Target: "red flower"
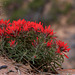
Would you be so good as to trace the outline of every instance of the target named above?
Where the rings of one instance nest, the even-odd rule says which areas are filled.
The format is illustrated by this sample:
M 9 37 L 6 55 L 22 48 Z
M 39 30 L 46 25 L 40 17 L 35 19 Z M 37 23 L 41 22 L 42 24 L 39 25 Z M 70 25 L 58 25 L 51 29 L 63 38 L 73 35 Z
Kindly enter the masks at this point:
M 49 41 L 47 43 L 48 48 L 49 47 L 51 47 L 52 43 L 53 40 Z
M 36 37 L 36 38 L 38 42 L 38 37 Z
M 41 21 L 39 24 L 35 22 L 31 22 L 32 26 L 33 29 L 37 32 L 43 32 L 44 30 L 43 26 L 41 25 Z
M 35 48 L 38 44 L 38 37 L 36 37 L 37 41 L 34 40 L 34 42 L 32 42 L 32 44 Z
M 29 29 L 29 27 L 27 23 L 23 25 L 23 29 L 24 31 L 28 31 Z
M 65 52 L 69 52 L 70 48 L 68 48 L 69 46 L 68 47 L 66 42 L 66 44 L 63 43 L 65 42 L 63 42 L 59 40 L 60 41 L 56 41 L 56 43 L 58 47 L 56 52 L 61 54 L 61 53 Z M 64 54 L 67 58 L 68 58 L 66 54 Z
M 36 56 L 33 57 L 36 58 Z
M 61 50 L 61 51 L 65 52 L 69 52 L 70 48 L 68 48 L 69 46 L 68 47 L 66 42 L 66 44 L 63 42 L 59 40 L 60 41 L 56 41 L 56 42 L 58 46 Z
M 13 47 L 18 44 L 16 43 L 15 45 L 15 40 L 10 40 L 12 41 L 9 41 L 10 46 Z
M 12 26 L 8 26 L 6 29 L 6 33 L 12 36 L 17 36 L 19 33 L 21 31 L 19 26 L 13 23 L 12 22 Z
M 60 48 L 58 48 L 56 52 L 59 53 L 61 53 Z
M 45 28 L 44 33 L 48 35 L 46 36 L 50 35 L 53 35 L 54 34 L 53 29 L 52 31 L 50 24 L 47 28 L 45 25 Z
M 10 20 L 5 20 L 4 22 L 3 18 L 1 21 L 0 19 L 0 26 L 6 27 L 8 24 Z
M 65 54 L 64 54 L 66 58 L 70 58 Z
M 35 39 L 33 43 L 32 41 L 32 44 L 35 48 L 36 46 L 36 42 Z

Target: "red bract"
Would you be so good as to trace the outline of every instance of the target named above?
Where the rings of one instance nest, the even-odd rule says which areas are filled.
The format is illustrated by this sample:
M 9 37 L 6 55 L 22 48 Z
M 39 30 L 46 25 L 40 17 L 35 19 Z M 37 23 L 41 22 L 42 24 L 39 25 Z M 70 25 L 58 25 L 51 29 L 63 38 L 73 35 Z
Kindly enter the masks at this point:
M 68 47 L 66 42 L 66 44 L 63 42 L 59 40 L 60 41 L 56 41 L 56 43 L 58 47 L 57 51 L 56 52 L 61 54 L 63 52 L 69 52 L 70 48 L 68 48 L 69 46 Z M 64 55 L 67 57 L 65 54 Z
M 45 36 L 52 35 L 54 34 L 52 29 L 51 28 L 50 24 L 47 28 L 45 25 L 45 28 L 44 33 L 47 35 Z
M 32 42 L 32 44 L 35 48 L 38 44 L 38 42 L 34 40 L 34 42 Z
M 53 40 L 49 41 L 47 43 L 48 48 L 49 47 L 51 47 L 52 43 Z
M 18 44 L 16 43 L 15 45 L 15 40 L 10 40 L 12 41 L 9 41 L 10 46 L 13 47 Z
M 32 22 L 31 21 L 33 29 L 37 32 L 43 32 L 44 30 L 43 26 L 41 25 L 41 21 L 39 24 L 35 22 L 36 23 Z
M 2 32 L 6 34 L 6 35 L 9 35 L 13 37 L 14 35 L 14 37 L 18 36 L 20 32 L 22 33 L 26 31 L 31 31 L 32 30 L 36 32 L 43 33 L 47 35 L 46 37 L 49 35 L 53 35 L 54 34 L 52 29 L 50 29 L 50 24 L 47 29 L 47 27 L 45 27 L 45 30 L 42 24 L 41 23 L 40 21 L 39 24 L 35 22 L 25 21 L 24 19 L 22 20 L 19 19 L 18 21 L 13 21 L 12 23 L 8 23 L 9 21 L 10 20 L 6 21 L 8 20 L 3 21 L 3 20 L 0 21 L 0 25 L 3 26 L 5 28 L 4 31 L 2 30 L 1 34 Z M 5 25 L 6 26 L 4 26 L 4 25 Z M 1 28 L 2 28 L 2 27 L 1 26 Z M 8 37 L 9 36 L 7 36 L 7 37 Z
M 9 21 L 11 20 L 7 20 L 3 21 L 3 20 L 4 19 L 0 20 L 0 36 L 4 36 L 5 34 L 6 28 L 9 24 Z
M 36 58 L 36 56 L 33 57 Z
M 1 28 L 0 31 L 0 35 L 1 37 L 3 33 L 4 35 L 4 32 Z
M 59 47 L 60 49 L 61 47 L 61 51 L 65 52 L 69 52 L 70 48 L 68 48 L 69 46 L 68 47 L 66 42 L 66 44 L 63 42 L 59 40 L 60 41 L 56 41 L 56 42 Z
M 35 42 L 35 39 L 33 43 L 32 41 L 32 44 L 35 48 L 38 44 L 38 37 L 35 38 L 37 39 Z
M 23 26 L 23 30 L 26 31 L 28 31 L 29 28 L 27 24 L 24 24 Z
M 12 36 L 17 36 L 21 30 L 20 26 L 14 23 L 12 23 L 12 26 L 8 26 L 6 29 L 6 33 Z
M 38 42 L 38 37 L 36 37 L 36 38 Z
M 7 24 L 8 24 L 10 20 L 5 20 L 4 22 L 3 18 L 1 21 L 0 19 L 0 26 L 7 26 Z

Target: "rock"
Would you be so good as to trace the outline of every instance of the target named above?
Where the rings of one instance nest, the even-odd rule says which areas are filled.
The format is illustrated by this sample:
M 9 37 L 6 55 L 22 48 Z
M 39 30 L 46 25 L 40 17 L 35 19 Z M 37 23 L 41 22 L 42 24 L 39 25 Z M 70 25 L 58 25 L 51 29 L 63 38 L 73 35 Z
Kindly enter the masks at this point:
M 7 67 L 7 65 L 2 65 L 1 67 L 0 65 L 0 69 L 6 69 Z

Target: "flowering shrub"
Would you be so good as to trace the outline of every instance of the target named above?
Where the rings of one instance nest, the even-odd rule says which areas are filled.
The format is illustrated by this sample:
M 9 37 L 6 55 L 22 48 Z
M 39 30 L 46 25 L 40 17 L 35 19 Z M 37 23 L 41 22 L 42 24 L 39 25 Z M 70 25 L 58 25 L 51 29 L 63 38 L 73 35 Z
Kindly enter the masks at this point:
M 45 28 L 43 26 L 40 21 L 40 23 L 32 22 L 23 20 L 25 19 L 21 20 L 19 19 L 18 21 L 14 21 L 11 23 L 8 22 L 11 20 L 4 20 L 6 21 L 0 20 L 0 50 L 2 50 L 2 53 L 6 53 L 6 55 L 10 58 L 14 59 L 15 61 L 24 63 L 25 64 L 26 62 L 32 66 L 35 70 L 39 70 L 43 69 L 41 70 L 45 71 L 49 70 L 47 69 L 54 70 L 58 67 L 61 66 L 62 63 L 64 59 L 64 55 L 67 59 L 69 57 L 64 53 L 69 52 L 70 48 L 69 49 L 66 42 L 66 44 L 63 42 L 59 40 L 57 40 L 54 34 L 55 34 L 51 28 L 50 24 L 48 27 L 46 25 Z

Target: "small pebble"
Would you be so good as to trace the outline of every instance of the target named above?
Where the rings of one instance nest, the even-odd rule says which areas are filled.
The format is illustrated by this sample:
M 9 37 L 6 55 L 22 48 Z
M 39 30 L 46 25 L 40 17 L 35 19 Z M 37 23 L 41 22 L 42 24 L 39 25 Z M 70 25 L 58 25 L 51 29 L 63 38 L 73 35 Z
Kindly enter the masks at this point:
M 2 65 L 4 66 L 0 66 L 0 69 L 6 69 L 7 67 L 7 65 Z

